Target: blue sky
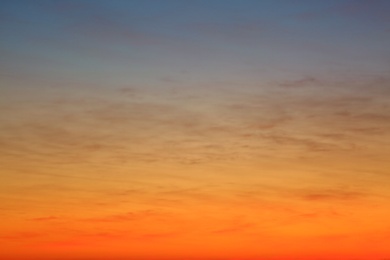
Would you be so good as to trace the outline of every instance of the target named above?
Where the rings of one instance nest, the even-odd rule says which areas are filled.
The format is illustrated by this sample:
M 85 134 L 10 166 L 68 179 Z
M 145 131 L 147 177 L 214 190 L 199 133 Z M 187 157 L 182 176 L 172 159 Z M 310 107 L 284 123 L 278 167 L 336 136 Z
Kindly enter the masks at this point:
M 273 77 L 299 77 L 311 74 L 354 73 L 365 73 L 370 74 L 385 73 L 388 65 L 389 28 L 385 10 L 390 4 L 386 1 L 297 1 L 197 1 L 14 1 L 3 1 L 2 6 L 2 42 L 6 71 L 17 69 L 23 73 L 35 75 L 49 74 L 53 77 L 70 77 L 81 80 L 80 70 L 85 75 L 91 75 L 92 80 L 107 80 L 107 75 L 115 81 L 126 81 L 131 74 L 132 80 L 144 78 L 147 70 L 155 77 L 180 77 L 182 71 L 189 71 L 192 79 L 200 74 L 206 79 L 215 80 L 240 78 Z M 30 63 L 41 64 L 31 68 Z

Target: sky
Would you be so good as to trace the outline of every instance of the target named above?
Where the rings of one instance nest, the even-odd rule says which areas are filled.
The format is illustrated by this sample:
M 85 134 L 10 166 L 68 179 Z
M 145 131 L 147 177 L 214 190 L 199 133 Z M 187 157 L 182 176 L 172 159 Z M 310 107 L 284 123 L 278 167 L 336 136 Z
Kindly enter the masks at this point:
M 17 260 L 284 260 L 384 260 L 390 257 L 390 69 L 390 0 L 51 0 L 1 0 L 0 8 L 0 259 Z

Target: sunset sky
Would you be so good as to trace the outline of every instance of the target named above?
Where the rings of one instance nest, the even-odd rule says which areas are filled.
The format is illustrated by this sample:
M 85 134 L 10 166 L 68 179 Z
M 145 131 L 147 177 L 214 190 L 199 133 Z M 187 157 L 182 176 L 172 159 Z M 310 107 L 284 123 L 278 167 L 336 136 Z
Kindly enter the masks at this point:
M 390 256 L 390 0 L 49 0 L 0 0 L 0 260 L 285 260 L 386 260 Z

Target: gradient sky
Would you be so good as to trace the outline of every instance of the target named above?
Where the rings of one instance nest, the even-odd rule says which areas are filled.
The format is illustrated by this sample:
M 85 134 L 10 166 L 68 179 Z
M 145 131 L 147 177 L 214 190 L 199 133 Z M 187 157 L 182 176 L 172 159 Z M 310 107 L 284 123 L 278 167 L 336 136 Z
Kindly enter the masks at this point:
M 148 259 L 291 260 L 385 260 L 390 256 L 390 1 L 380 0 L 84 0 L 77 1 L 40 0 L 1 0 L 0 8 L 0 259 L 105 259 Z

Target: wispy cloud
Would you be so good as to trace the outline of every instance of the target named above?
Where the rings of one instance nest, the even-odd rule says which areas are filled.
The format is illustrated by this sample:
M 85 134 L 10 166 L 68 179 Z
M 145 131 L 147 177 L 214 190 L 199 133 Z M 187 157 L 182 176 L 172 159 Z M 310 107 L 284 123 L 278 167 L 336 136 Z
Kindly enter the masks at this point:
M 0 239 L 5 240 L 22 240 L 35 238 L 39 237 L 44 236 L 44 233 L 40 232 L 30 232 L 26 231 L 24 232 L 15 232 L 7 234 L 0 235 Z
M 296 195 L 304 200 L 309 201 L 343 201 L 354 201 L 366 198 L 368 194 L 362 192 L 356 191 L 341 190 L 333 189 L 327 189 L 323 190 L 314 190 L 312 191 L 308 190 L 298 191 Z
M 301 13 L 298 17 L 302 19 L 307 19 L 312 20 L 319 19 L 330 16 L 335 15 L 347 18 L 358 19 L 368 19 L 372 22 L 377 22 L 384 24 L 388 23 L 389 19 L 388 14 L 387 16 L 386 11 L 389 7 L 387 0 L 358 0 L 354 1 L 341 2 L 329 7 L 320 10 Z
M 83 221 L 91 222 L 108 222 L 119 223 L 123 222 L 140 221 L 144 221 L 152 218 L 153 219 L 159 219 L 166 216 L 165 214 L 160 213 L 152 211 L 141 211 L 139 212 L 130 212 L 121 214 L 111 215 L 100 217 L 91 218 L 83 219 Z
M 47 217 L 32 218 L 28 220 L 30 221 L 41 222 L 44 222 L 60 220 L 60 218 L 53 216 L 49 216 Z
M 280 85 L 278 86 L 291 88 L 302 87 L 319 87 L 323 86 L 324 82 L 314 77 L 308 76 L 309 77 L 304 77 L 300 79 L 286 81 L 278 84 Z
M 11 109 L 15 116 L 13 122 L 5 123 L 2 132 L 7 138 L 2 140 L 4 154 L 39 157 L 51 154 L 50 160 L 65 164 L 90 162 L 102 155 L 105 163 L 112 166 L 137 161 L 153 163 L 164 161 L 180 161 L 183 165 L 200 164 L 211 161 L 232 160 L 256 156 L 256 152 L 261 152 L 281 150 L 287 147 L 295 147 L 301 151 L 319 152 L 352 150 L 366 139 L 357 140 L 355 135 L 386 134 L 388 126 L 389 113 L 379 94 L 365 95 L 360 91 L 352 92 L 354 83 L 345 83 L 350 89 L 346 88 L 342 91 L 338 87 L 340 83 L 317 82 L 316 78 L 308 77 L 297 81 L 287 82 L 289 86 L 312 84 L 319 86 L 312 92 L 270 92 L 262 96 L 257 93 L 241 94 L 232 97 L 227 92 L 222 99 L 213 104 L 214 98 L 203 103 L 207 111 L 194 100 L 188 99 L 185 105 L 180 99 L 180 95 L 186 96 L 185 91 L 176 93 L 178 100 L 169 99 L 169 93 L 163 93 L 158 97 L 138 87 L 121 89 L 111 98 L 63 98 L 41 103 L 29 112 L 21 107 Z M 310 131 L 306 131 L 307 124 L 311 126 Z M 120 94 L 122 99 L 114 98 Z M 302 134 L 295 129 L 302 129 Z M 337 91 L 344 92 L 338 96 Z M 322 96 L 315 94 L 324 92 Z
M 236 223 L 238 224 L 227 227 L 215 230 L 211 233 L 222 235 L 225 235 L 237 233 L 242 233 L 246 231 L 247 230 L 249 230 L 254 227 L 254 224 L 248 223 Z

